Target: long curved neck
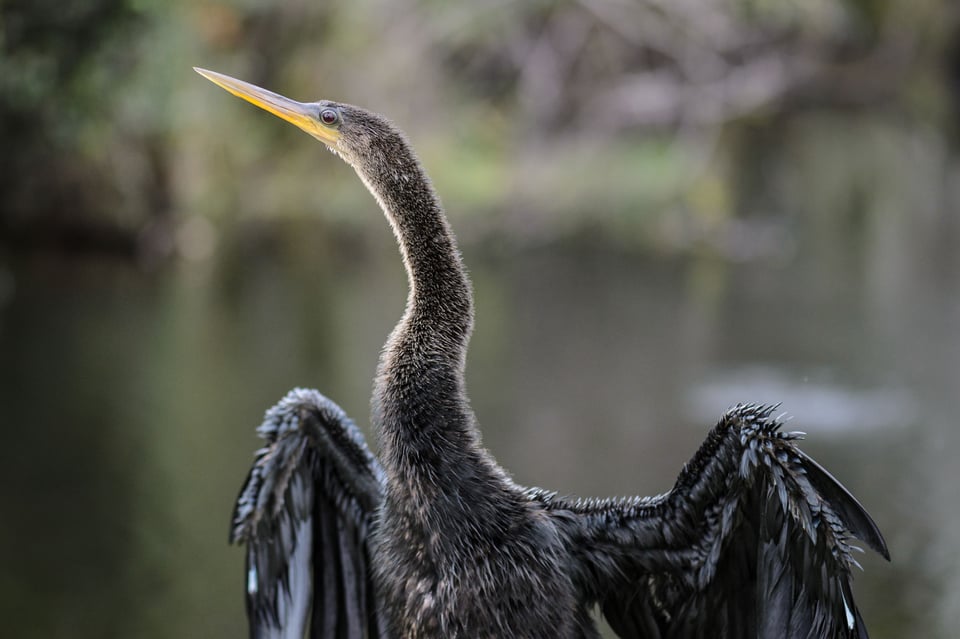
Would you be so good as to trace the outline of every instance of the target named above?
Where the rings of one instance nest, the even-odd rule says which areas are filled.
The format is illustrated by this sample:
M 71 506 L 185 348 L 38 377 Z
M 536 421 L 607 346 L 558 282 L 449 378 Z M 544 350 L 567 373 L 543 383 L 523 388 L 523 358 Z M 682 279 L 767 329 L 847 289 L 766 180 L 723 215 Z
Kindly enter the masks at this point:
M 398 240 L 410 286 L 405 312 L 386 343 L 378 369 L 373 399 L 373 420 L 378 433 L 385 471 L 409 487 L 413 481 L 416 487 L 406 491 L 411 498 L 431 498 L 431 494 L 447 492 L 469 466 L 474 471 L 465 475 L 497 475 L 496 467 L 480 445 L 479 436 L 464 388 L 465 357 L 473 322 L 471 290 L 456 243 L 431 184 L 408 147 L 395 148 L 379 163 L 373 163 L 357 171 L 382 206 Z

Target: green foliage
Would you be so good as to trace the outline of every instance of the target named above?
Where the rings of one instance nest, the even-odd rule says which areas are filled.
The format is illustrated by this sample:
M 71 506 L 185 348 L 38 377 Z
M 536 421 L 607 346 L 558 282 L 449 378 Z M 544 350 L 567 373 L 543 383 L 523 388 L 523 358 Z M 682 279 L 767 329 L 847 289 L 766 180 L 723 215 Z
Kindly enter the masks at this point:
M 840 120 L 859 117 L 836 108 L 901 109 L 907 118 L 936 125 L 949 114 L 939 60 L 953 36 L 946 0 L 926 0 L 908 7 L 877 0 L 749 0 L 702 3 L 537 2 L 513 4 L 371 1 L 279 4 L 248 0 L 198 4 L 181 0 L 98 0 L 70 3 L 5 1 L 0 26 L 0 131 L 6 152 L 0 156 L 0 227 L 14 230 L 87 217 L 166 244 L 176 241 L 176 216 L 267 218 L 319 213 L 332 222 L 356 224 L 355 210 L 371 207 L 367 194 L 301 134 L 215 91 L 191 72 L 193 64 L 218 69 L 300 99 L 327 97 L 361 104 L 390 115 L 410 134 L 454 215 L 483 214 L 487 232 L 513 231 L 512 211 L 536 216 L 538 232 L 550 236 L 605 226 L 611 235 L 661 243 L 682 228 L 719 229 L 742 214 L 736 186 L 743 159 L 737 131 L 755 122 L 782 122 L 804 111 L 820 111 Z
M 0 157 L 0 190 L 4 203 L 0 220 L 39 214 L 55 214 L 72 204 L 94 206 L 112 190 L 109 178 L 88 165 L 91 160 L 100 159 L 82 144 L 92 123 L 107 121 L 114 113 L 113 105 L 104 96 L 116 95 L 118 86 L 135 70 L 136 60 L 129 55 L 129 42 L 144 25 L 140 13 L 125 0 L 97 0 L 81 3 L 12 1 L 3 4 L 0 67 L 0 136 L 4 141 L 4 152 Z

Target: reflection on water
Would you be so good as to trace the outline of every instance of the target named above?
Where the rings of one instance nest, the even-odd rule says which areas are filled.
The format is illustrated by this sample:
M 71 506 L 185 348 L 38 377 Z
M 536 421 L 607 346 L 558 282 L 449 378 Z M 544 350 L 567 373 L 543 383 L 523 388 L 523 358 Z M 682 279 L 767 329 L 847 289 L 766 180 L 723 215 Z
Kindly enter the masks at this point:
M 234 637 L 243 635 L 241 552 L 225 544 L 231 504 L 257 444 L 253 430 L 264 410 L 296 384 L 319 387 L 363 423 L 378 350 L 406 298 L 400 263 L 385 231 L 376 247 L 340 248 L 303 229 L 273 242 L 224 250 L 212 261 L 148 275 L 105 264 L 20 264 L 12 271 L 15 287 L 0 315 L 0 411 L 5 425 L 2 544 L 7 550 L 0 582 L 10 637 Z M 955 397 L 960 384 L 956 279 L 947 276 L 890 293 L 865 284 L 869 274 L 852 268 L 825 275 L 811 263 L 737 265 L 695 261 L 658 261 L 596 247 L 560 246 L 520 252 L 466 248 L 477 295 L 478 323 L 468 366 L 471 393 L 487 444 L 519 481 L 582 496 L 664 491 L 722 409 L 740 401 L 781 401 L 794 429 L 808 432 L 807 448 L 859 496 L 889 537 L 894 564 L 867 555 L 855 589 L 875 639 L 910 636 L 949 637 L 960 606 L 957 545 L 960 534 Z
M 690 388 L 689 404 L 694 421 L 707 422 L 728 405 L 731 397 L 749 397 L 753 402 L 802 408 L 804 427 L 821 435 L 831 431 L 859 431 L 867 436 L 884 428 L 901 428 L 909 426 L 915 418 L 917 406 L 907 389 L 886 387 L 858 388 L 846 385 L 827 371 L 793 372 L 770 365 L 753 364 L 738 368 L 729 367 L 718 370 Z

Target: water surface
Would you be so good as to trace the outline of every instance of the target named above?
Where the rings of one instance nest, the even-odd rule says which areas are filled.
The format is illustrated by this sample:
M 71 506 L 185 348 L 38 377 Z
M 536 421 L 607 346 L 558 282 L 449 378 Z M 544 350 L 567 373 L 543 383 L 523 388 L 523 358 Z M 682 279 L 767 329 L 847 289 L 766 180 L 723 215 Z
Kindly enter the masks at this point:
M 2 502 L 7 508 L 0 539 L 6 550 L 0 581 L 10 637 L 242 637 L 242 552 L 226 544 L 230 508 L 258 442 L 253 431 L 264 410 L 295 385 L 317 387 L 365 424 L 370 385 L 382 341 L 402 309 L 406 284 L 387 230 L 370 242 L 331 240 L 310 226 L 253 244 L 229 237 L 207 261 L 181 262 L 151 273 L 109 262 L 20 259 L 6 267 L 9 293 L 0 314 L 0 410 L 4 423 Z M 901 285 L 877 286 L 861 254 L 838 258 L 846 267 L 826 270 L 819 259 L 763 260 L 739 264 L 704 257 L 657 259 L 596 244 L 563 244 L 518 250 L 492 244 L 464 247 L 477 295 L 477 326 L 468 365 L 469 389 L 487 444 L 518 481 L 574 495 L 651 494 L 666 490 L 722 411 L 738 402 L 779 402 L 792 419 L 788 428 L 809 433 L 805 446 L 863 501 L 887 535 L 894 563 L 866 554 L 854 588 L 873 637 L 952 637 L 960 605 L 957 551 L 960 511 L 956 393 L 960 386 L 960 303 L 954 278 L 939 265 Z

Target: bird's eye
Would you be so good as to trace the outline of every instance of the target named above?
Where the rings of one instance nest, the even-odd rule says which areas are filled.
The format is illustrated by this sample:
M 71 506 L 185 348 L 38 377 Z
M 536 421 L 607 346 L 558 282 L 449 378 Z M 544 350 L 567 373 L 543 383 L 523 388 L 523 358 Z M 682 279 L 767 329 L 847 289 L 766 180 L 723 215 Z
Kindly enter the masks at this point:
M 329 108 L 325 108 L 320 111 L 319 118 L 322 123 L 328 126 L 332 126 L 338 122 L 340 118 L 339 113 L 334 109 Z

